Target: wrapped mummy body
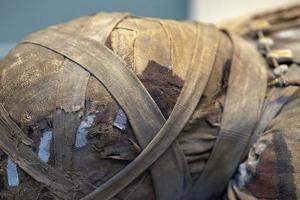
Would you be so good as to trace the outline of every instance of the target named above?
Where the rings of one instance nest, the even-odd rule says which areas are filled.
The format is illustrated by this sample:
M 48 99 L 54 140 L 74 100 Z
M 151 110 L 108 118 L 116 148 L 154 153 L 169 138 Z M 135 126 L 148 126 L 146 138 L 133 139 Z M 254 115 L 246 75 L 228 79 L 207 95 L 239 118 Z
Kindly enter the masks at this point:
M 270 188 L 263 181 L 253 184 L 249 172 L 249 159 L 243 163 L 250 147 L 255 143 L 249 154 L 260 148 L 259 156 L 266 149 L 272 148 L 270 159 L 276 158 L 276 148 L 286 148 L 286 145 L 276 147 L 267 139 L 250 142 L 253 134 L 259 135 L 266 132 L 278 142 L 284 141 L 286 132 L 280 133 L 295 117 L 284 119 L 280 116 L 294 114 L 297 98 L 278 115 L 278 111 L 284 104 L 276 105 L 275 113 L 267 114 L 267 120 L 262 120 L 266 109 L 263 105 L 270 98 L 265 98 L 267 93 L 268 65 L 252 43 L 232 34 L 207 25 L 191 22 L 182 22 L 134 17 L 127 14 L 114 13 L 110 14 L 101 13 L 91 16 L 83 17 L 65 24 L 54 26 L 31 35 L 11 51 L 0 63 L 1 86 L 0 97 L 1 104 L 0 111 L 0 147 L 4 153 L 1 158 L 1 197 L 8 199 L 81 199 L 157 199 L 164 200 L 183 199 L 250 198 L 260 197 L 260 185 Z M 269 172 L 279 177 L 273 183 L 277 189 L 265 195 L 282 195 L 280 185 L 281 170 Z M 284 189 L 295 192 L 298 186 L 296 182 L 289 182 Z M 297 87 L 288 87 L 285 96 L 290 99 Z M 242 175 L 235 170 L 244 166 L 246 170 Z M 296 76 L 300 72 L 294 66 L 292 75 Z M 298 126 L 293 124 L 293 131 L 299 132 Z M 271 97 L 276 100 L 282 95 L 277 95 Z M 288 171 L 290 178 L 294 172 Z M 280 120 L 281 126 L 274 122 Z M 291 163 L 288 156 L 286 163 Z M 14 163 L 19 167 L 14 169 Z M 257 158 L 253 161 L 259 163 Z

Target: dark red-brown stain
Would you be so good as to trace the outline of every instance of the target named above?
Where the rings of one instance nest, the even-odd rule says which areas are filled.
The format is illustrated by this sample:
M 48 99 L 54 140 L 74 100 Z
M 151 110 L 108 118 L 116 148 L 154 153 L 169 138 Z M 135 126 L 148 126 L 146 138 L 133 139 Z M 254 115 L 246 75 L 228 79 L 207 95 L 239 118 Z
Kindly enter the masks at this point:
M 261 158 L 257 167 L 256 175 L 253 180 L 249 183 L 248 188 L 258 199 L 278 199 L 282 200 L 293 199 L 297 199 L 295 182 L 294 177 L 294 166 L 292 165 L 292 161 L 291 152 L 290 152 L 284 136 L 282 133 L 273 133 L 272 144 L 262 153 Z
M 279 180 L 277 174 L 277 161 L 275 149 L 273 144 L 270 144 L 267 148 L 262 154 L 259 162 L 256 169 L 256 174 L 252 181 L 247 185 L 248 190 L 256 197 L 260 199 L 276 199 L 278 195 L 278 187 Z
M 139 78 L 146 88 L 160 109 L 165 118 L 168 118 L 176 102 L 184 83 L 184 81 L 177 76 L 173 74 L 171 70 L 153 61 L 149 61 L 146 69 L 139 77 Z

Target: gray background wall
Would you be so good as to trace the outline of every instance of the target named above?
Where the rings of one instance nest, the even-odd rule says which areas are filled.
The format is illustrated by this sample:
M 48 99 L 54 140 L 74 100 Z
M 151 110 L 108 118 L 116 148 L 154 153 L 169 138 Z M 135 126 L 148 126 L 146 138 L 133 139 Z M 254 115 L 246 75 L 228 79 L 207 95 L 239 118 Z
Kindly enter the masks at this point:
M 217 22 L 231 18 L 255 13 L 276 7 L 279 7 L 290 4 L 300 3 L 300 0 L 190 0 L 189 14 L 189 18 L 199 20 L 206 22 Z
M 252 13 L 289 3 L 300 2 L 299 0 L 0 0 L 0 58 L 4 56 L 15 44 L 31 32 L 44 28 L 50 25 L 68 21 L 77 17 L 101 11 L 113 11 L 130 12 L 136 15 L 182 20 L 188 18 L 208 22 L 217 22 L 229 18 Z
M 50 25 L 68 21 L 81 16 L 101 11 L 117 11 L 130 12 L 140 16 L 146 16 L 182 20 L 187 18 L 187 0 L 0 0 L 0 57 L 6 54 L 9 49 L 31 32 L 44 28 Z

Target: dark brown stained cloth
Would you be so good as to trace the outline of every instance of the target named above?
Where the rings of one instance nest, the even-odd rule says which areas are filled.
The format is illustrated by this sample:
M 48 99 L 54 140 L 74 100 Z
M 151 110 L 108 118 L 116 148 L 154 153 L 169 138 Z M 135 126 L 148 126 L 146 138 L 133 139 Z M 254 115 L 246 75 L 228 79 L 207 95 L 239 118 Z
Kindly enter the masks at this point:
M 283 101 L 283 106 L 271 121 L 251 149 L 245 162 L 247 167 L 246 172 L 247 176 L 241 176 L 241 170 L 238 170 L 233 182 L 228 186 L 227 199 L 244 199 L 245 196 L 257 199 L 278 199 L 282 200 L 291 199 L 299 199 L 300 183 L 299 168 L 300 170 L 299 149 L 299 89 L 294 87 L 290 87 L 289 92 L 281 92 L 277 99 L 273 99 L 273 104 L 281 104 Z M 292 65 L 290 73 L 285 75 L 287 79 L 294 80 L 299 79 L 299 43 L 300 39 L 299 30 L 300 9 L 299 5 L 293 6 L 257 15 L 242 22 L 237 26 L 231 26 L 228 24 L 227 28 L 235 32 L 241 32 L 237 30 L 243 30 L 242 33 L 248 40 L 254 40 L 253 33 L 247 28 L 251 19 L 268 21 L 271 25 L 269 30 L 265 31 L 265 37 L 273 38 L 274 44 L 271 49 L 288 49 L 292 50 L 295 64 Z M 242 180 L 244 183 L 243 187 L 238 187 L 238 182 Z M 272 93 L 271 91 L 268 95 L 269 97 Z
M 95 115 L 95 123 L 88 129 L 87 146 L 74 150 L 74 160 L 71 169 L 65 169 L 69 176 L 76 176 L 96 186 L 101 185 L 124 167 L 140 153 L 141 148 L 128 122 L 124 131 L 113 126 L 120 107 L 108 91 L 95 77 L 87 75 L 82 68 L 72 68 L 70 60 L 48 49 L 30 44 L 20 44 L 9 53 L 0 63 L 0 76 L 1 80 L 0 101 L 13 119 L 34 142 L 33 149 L 37 151 L 40 137 L 45 130 L 55 131 L 55 122 L 54 118 L 57 114 L 57 108 L 76 113 L 80 116 L 81 121 L 91 115 Z M 83 28 L 88 24 L 96 23 L 107 20 L 107 16 L 101 15 L 83 17 L 68 23 L 56 26 L 57 28 L 74 35 L 92 39 L 96 42 L 103 42 L 125 61 L 144 85 L 160 109 L 165 118 L 169 116 L 184 85 L 188 68 L 193 60 L 193 53 L 198 44 L 195 43 L 197 24 L 193 22 L 180 22 L 147 18 L 127 17 L 121 20 L 114 28 L 107 41 L 97 38 L 97 31 Z M 223 111 L 232 55 L 232 44 L 228 36 L 220 31 L 220 41 L 212 72 L 202 98 L 192 116 L 177 140 L 179 147 L 183 154 L 190 175 L 194 181 L 200 176 L 209 158 L 219 131 Z M 52 193 L 19 169 L 21 182 L 20 186 L 16 188 L 9 188 L 3 170 L 2 174 L 3 190 L 0 191 L 0 195 L 10 198 L 23 199 L 32 199 L 32 196 L 37 196 L 41 199 L 53 199 Z M 156 199 L 151 176 L 147 171 L 114 198 L 117 199 L 130 199 L 134 200 L 143 199 Z M 245 48 L 241 49 L 240 55 L 252 54 L 252 62 L 262 62 L 259 52 L 254 52 L 252 44 L 247 44 Z M 70 107 L 65 107 L 64 103 L 70 101 L 68 91 L 72 91 L 72 86 L 85 87 L 80 94 L 74 96 L 75 103 Z M 65 84 L 64 76 L 75 77 L 75 85 L 70 84 L 70 90 L 61 91 Z M 53 147 L 49 164 L 55 166 Z M 285 144 L 279 134 L 276 140 L 280 145 Z M 7 161 L 4 155 L 1 161 L 3 167 Z M 200 62 L 196 57 L 195 62 Z M 173 177 L 161 177 L 171 179 Z M 30 189 L 30 192 L 23 192 Z
M 190 42 L 190 38 L 194 38 L 196 25 L 189 22 L 164 21 L 152 19 L 143 19 L 132 17 L 121 22 L 112 33 L 107 45 L 111 48 L 131 66 L 156 102 L 166 118 L 169 116 L 184 83 L 184 79 L 187 68 L 190 64 L 195 44 Z M 53 121 L 54 111 L 58 102 L 64 103 L 67 99 L 59 99 L 59 90 L 62 86 L 63 74 L 80 78 L 81 69 L 69 70 L 67 65 L 63 65 L 65 58 L 46 49 L 29 44 L 21 44 L 14 49 L 9 54 L 1 63 L 1 101 L 9 112 L 11 116 L 34 141 L 34 149 L 38 148 L 39 139 L 44 130 L 53 130 Z M 95 124 L 89 129 L 88 140 L 88 145 L 80 149 L 75 150 L 74 165 L 74 171 L 95 185 L 100 185 L 111 177 L 122 168 L 139 153 L 130 125 L 126 127 L 125 134 L 113 126 L 119 107 L 106 90 L 94 77 L 90 76 L 87 85 L 84 107 L 80 104 L 70 108 L 63 108 L 73 111 L 81 112 L 82 119 L 95 112 Z M 230 51 L 231 45 L 228 38 L 223 34 L 221 44 L 224 48 L 220 48 L 218 53 L 225 56 L 218 57 L 208 87 L 205 92 L 205 98 L 201 102 L 204 106 L 195 113 L 178 141 L 187 161 L 190 173 L 195 178 L 201 172 L 217 134 L 221 112 L 223 84 L 223 74 L 231 56 Z M 154 194 L 150 177 L 147 173 L 116 197 L 123 199 L 154 199 Z M 85 17 L 57 27 L 75 35 L 93 17 Z M 25 192 L 20 194 L 13 188 L 9 188 L 5 182 L 3 193 L 23 199 L 29 198 Z M 26 188 L 26 176 L 21 173 L 19 177 L 22 181 L 20 187 Z M 47 190 L 41 190 L 40 198 L 51 197 Z M 36 185 L 30 195 L 38 194 L 41 188 Z M 204 125 L 199 128 L 193 124 L 200 122 Z M 54 164 L 52 153 L 49 164 Z M 205 133 L 202 135 L 196 134 L 200 131 Z M 149 44 L 152 48 L 143 48 Z M 202 139 L 204 145 L 200 145 Z M 28 179 L 34 184 L 34 180 Z

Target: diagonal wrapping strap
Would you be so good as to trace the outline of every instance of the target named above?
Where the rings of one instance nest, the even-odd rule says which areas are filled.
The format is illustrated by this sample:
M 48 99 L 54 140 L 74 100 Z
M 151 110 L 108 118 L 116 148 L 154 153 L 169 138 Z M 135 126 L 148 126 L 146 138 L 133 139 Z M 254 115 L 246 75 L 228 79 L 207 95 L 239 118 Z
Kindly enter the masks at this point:
M 44 184 L 57 196 L 63 199 L 73 199 L 83 195 L 91 191 L 95 187 L 85 181 L 75 177 L 69 178 L 60 171 L 41 161 L 28 145 L 31 145 L 33 141 L 25 135 L 23 131 L 18 126 L 10 117 L 8 113 L 0 103 L 0 148 L 16 162 L 18 166 L 22 168 L 22 169 L 36 180 Z M 74 117 L 78 120 L 77 113 L 72 113 L 74 110 L 73 105 L 76 111 L 78 106 L 82 105 L 82 95 L 78 95 L 74 97 L 69 95 L 69 99 L 63 98 L 59 98 L 59 106 L 64 108 L 64 110 L 69 111 L 69 113 L 63 112 L 61 114 L 62 110 L 58 110 L 58 118 L 56 119 L 54 131 L 57 131 L 57 128 L 62 128 L 61 132 L 67 131 L 66 137 L 71 137 L 75 127 L 73 127 Z M 75 85 L 83 82 L 78 79 L 86 80 L 86 77 L 77 77 L 76 82 L 72 86 L 72 79 L 68 77 L 64 82 L 63 87 L 64 86 L 68 89 L 74 89 L 78 92 Z M 76 67 L 75 70 L 79 67 L 77 64 L 67 60 L 63 64 L 72 67 Z M 114 20 L 123 19 L 125 15 L 120 14 L 115 16 Z M 113 29 L 117 21 L 109 21 L 114 24 L 111 26 L 107 23 L 103 24 Z M 103 30 L 98 38 L 107 37 L 107 35 Z M 79 85 L 81 91 L 86 86 L 82 85 Z M 84 74 L 80 75 L 90 74 L 83 70 Z M 73 138 L 67 139 L 67 142 L 73 140 Z M 99 23 L 99 27 L 93 27 L 101 29 L 101 25 Z M 64 90 L 60 92 L 67 92 Z M 73 104 L 69 105 L 71 101 Z M 68 142 L 66 145 L 70 145 Z M 69 126 L 71 123 L 72 127 Z
M 27 145 L 31 145 L 33 144 L 33 140 L 32 140 L 25 135 L 23 131 L 18 127 L 10 117 L 8 112 L 4 109 L 3 105 L 0 104 L 0 120 L 6 127 L 9 131 L 6 133 L 11 135 L 9 136 L 13 138 L 16 137 L 16 139 L 20 141 L 24 144 Z
M 272 120 L 273 120 L 283 107 L 293 95 L 299 88 L 300 87 L 296 87 L 290 86 L 292 87 L 280 88 L 274 88 L 272 89 L 270 94 L 267 99 L 266 99 L 261 118 L 256 128 L 248 145 L 248 147 L 244 153 L 246 155 L 251 146 L 254 144 L 259 137 L 265 130 Z M 285 75 L 286 80 L 287 79 L 294 80 L 299 78 L 300 74 L 300 69 L 298 65 L 293 65 Z
M 156 136 L 135 160 L 131 162 L 128 166 L 116 175 L 93 192 L 81 200 L 100 199 L 107 200 L 111 198 L 138 176 L 140 174 L 152 165 L 168 148 L 175 140 L 191 116 L 200 99 L 208 81 L 214 62 L 219 43 L 219 32 L 214 27 L 208 26 L 201 27 L 199 24 L 198 29 L 198 34 L 196 40 L 197 46 L 194 53 L 192 62 L 187 75 L 187 79 L 172 113 L 163 127 Z M 198 63 L 194 60 L 200 61 Z
M 251 56 L 255 55 L 255 49 L 244 41 L 235 36 L 229 34 L 233 43 L 233 57 L 229 81 L 222 120 L 220 132 L 213 150 L 204 170 L 199 178 L 193 186 L 187 198 L 190 200 L 199 200 L 218 199 L 224 190 L 229 180 L 235 171 L 238 165 L 253 131 L 259 119 L 264 100 L 267 84 L 267 75 L 263 59 L 259 57 L 255 59 Z M 242 53 L 242 48 L 246 48 L 250 52 Z
M 76 136 L 76 132 L 80 122 L 81 115 L 79 111 L 84 108 L 85 98 L 86 91 L 90 75 L 87 71 L 80 67 L 77 64 L 66 58 L 63 63 L 63 71 L 60 75 L 60 79 L 56 95 L 56 109 L 54 116 L 53 129 L 54 127 L 54 141 L 55 167 L 62 170 L 72 170 L 73 166 L 73 152 Z M 126 13 L 99 13 L 90 18 L 88 22 L 84 25 L 76 36 L 77 38 L 84 37 L 93 39 L 101 44 L 105 44 L 108 37 L 117 24 L 130 15 Z
M 82 38 L 78 40 L 72 36 L 52 28 L 48 30 L 29 36 L 25 42 L 35 43 L 53 50 L 65 56 L 71 60 L 79 64 L 97 78 L 112 94 L 127 114 L 139 142 L 144 149 L 164 124 L 165 120 L 159 109 L 148 93 L 133 72 L 128 69 L 122 61 L 103 45 L 95 44 L 95 41 Z M 185 186 L 191 180 L 183 155 L 176 142 L 175 142 L 158 162 L 150 168 L 158 199 L 175 199 L 180 197 L 183 192 Z M 169 177 L 173 179 L 161 179 L 162 176 Z M 125 184 L 119 191 L 126 186 Z
M 79 180 L 73 179 L 73 180 L 66 178 L 64 174 L 45 163 L 40 160 L 36 154 L 32 151 L 30 146 L 25 145 L 19 135 L 21 133 L 25 135 L 19 127 L 12 121 L 7 121 L 2 119 L 9 119 L 9 116 L 2 105 L 0 105 L 0 148 L 26 172 L 36 180 L 44 184 L 57 196 L 64 199 L 71 199 L 78 193 L 82 195 L 89 191 L 90 191 L 94 188 L 92 186 L 86 183 Z M 14 130 L 13 130 L 9 127 L 14 127 Z
M 101 199 L 105 200 L 111 198 L 127 186 L 131 182 L 158 160 L 151 168 L 157 166 L 169 168 L 174 163 L 176 168 L 182 162 L 171 152 L 177 153 L 174 149 L 176 143 L 172 144 L 193 112 L 201 96 L 209 78 L 219 43 L 219 33 L 214 27 L 204 27 L 200 38 L 200 30 L 198 33 L 197 44 L 202 46 L 195 49 L 194 60 L 199 60 L 199 62 L 193 62 L 188 74 L 186 83 L 172 113 L 163 128 L 159 131 L 163 124 L 162 115 L 152 99 L 140 83 L 135 75 L 126 68 L 124 63 L 109 50 L 105 46 L 97 45 L 92 41 L 83 39 L 79 41 L 72 38 L 72 36 L 52 29 L 29 36 L 24 42 L 34 43 L 51 49 L 63 55 L 76 62 L 95 76 L 100 81 L 105 85 L 127 113 L 138 139 L 141 144 L 145 148 L 139 156 L 120 172 L 93 192 L 83 199 Z M 177 180 L 177 174 L 183 171 L 179 169 L 174 176 L 166 176 L 173 181 Z M 166 184 L 161 189 L 171 191 Z M 152 139 L 154 135 L 153 130 L 159 133 Z M 163 159 L 158 159 L 164 152 Z M 181 186 L 188 183 L 178 183 Z M 165 166 L 159 163 L 166 162 Z M 171 157 L 167 157 L 169 153 Z M 154 180 L 156 179 L 154 173 Z M 145 146 L 150 142 L 147 147 Z

